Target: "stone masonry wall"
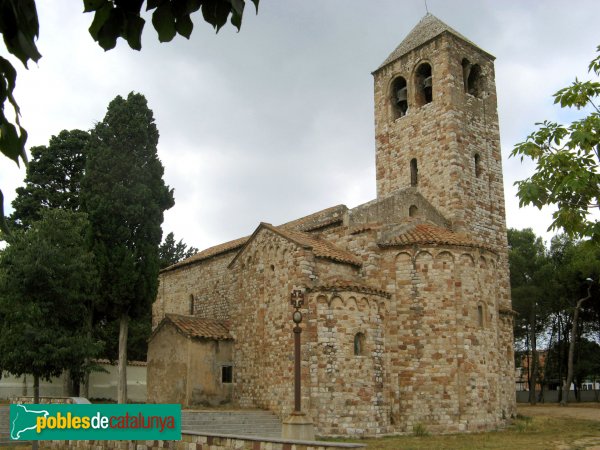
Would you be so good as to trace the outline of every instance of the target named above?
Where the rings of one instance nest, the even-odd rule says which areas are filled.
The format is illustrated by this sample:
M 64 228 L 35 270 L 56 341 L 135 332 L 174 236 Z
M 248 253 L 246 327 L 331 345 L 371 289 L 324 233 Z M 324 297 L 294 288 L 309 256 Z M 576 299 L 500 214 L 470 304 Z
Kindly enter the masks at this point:
M 262 229 L 238 257 L 232 268 L 236 273 L 236 277 L 232 302 L 232 322 L 237 325 L 230 330 L 234 340 L 234 380 L 235 386 L 234 399 L 243 407 L 257 407 L 271 410 L 283 417 L 291 412 L 290 406 L 293 402 L 293 344 L 291 315 L 293 310 L 288 300 L 295 283 L 307 283 L 314 264 L 308 251 L 266 229 Z M 307 376 L 307 368 L 303 367 L 303 377 Z M 307 309 L 301 311 L 306 315 Z
M 310 412 L 321 435 L 379 435 L 388 431 L 389 419 L 388 405 L 384 397 L 384 368 L 385 340 L 383 323 L 385 316 L 385 298 L 373 295 L 364 295 L 351 292 L 312 294 L 310 303 L 317 306 L 313 324 L 317 329 L 317 339 L 310 356 L 310 389 L 311 395 Z M 360 348 L 355 348 L 355 338 L 360 342 Z
M 159 285 L 157 297 L 153 305 L 153 329 L 158 325 L 166 313 L 189 315 L 191 311 L 190 302 L 193 302 L 193 313 L 201 317 L 222 320 L 229 320 L 229 301 L 231 294 L 231 284 L 230 273 L 227 267 L 235 255 L 235 252 L 227 252 L 196 264 L 161 273 L 159 277 Z
M 387 384 L 391 390 L 389 395 L 392 400 L 392 415 L 397 431 L 409 432 L 418 424 L 423 424 L 435 432 L 474 431 L 501 425 L 504 419 L 515 413 L 513 395 L 506 391 L 505 377 L 512 364 L 506 360 L 508 347 L 505 337 L 500 337 L 499 330 L 506 330 L 500 314 L 496 281 L 498 256 L 485 251 L 454 248 L 421 248 L 386 254 L 386 262 L 396 262 L 396 291 L 390 306 L 388 323 L 396 325 L 386 330 L 386 348 L 390 358 Z

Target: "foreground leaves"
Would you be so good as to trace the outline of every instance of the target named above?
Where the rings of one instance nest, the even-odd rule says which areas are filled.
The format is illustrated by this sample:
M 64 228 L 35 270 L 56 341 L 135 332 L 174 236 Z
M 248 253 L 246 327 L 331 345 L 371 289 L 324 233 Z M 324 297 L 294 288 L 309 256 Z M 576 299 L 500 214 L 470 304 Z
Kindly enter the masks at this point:
M 200 10 L 205 21 L 211 25 L 217 32 L 230 20 L 231 24 L 240 30 L 246 0 L 146 0 L 146 11 L 152 11 L 152 24 L 156 31 L 160 42 L 169 42 L 178 34 L 189 39 L 193 30 L 192 14 Z M 140 13 L 145 0 L 123 0 L 119 1 L 105 0 L 84 0 L 84 12 L 94 12 L 94 18 L 89 31 L 94 40 L 105 50 L 109 50 L 115 47 L 118 37 L 126 40 L 131 48 L 137 50 L 141 50 L 141 37 L 145 23 Z M 259 0 L 251 0 L 257 9 Z
M 556 205 L 557 211 L 553 213 L 553 221 L 549 229 L 562 229 L 571 236 L 600 241 L 600 222 L 589 214 L 600 209 L 600 110 L 596 101 L 600 96 L 600 82 L 575 80 L 572 85 L 560 90 L 554 94 L 555 102 L 565 108 L 586 109 L 588 115 L 567 125 L 546 121 L 536 124 L 540 128 L 527 137 L 526 141 L 516 145 L 511 154 L 512 157 L 529 158 L 536 163 L 535 173 L 528 179 L 516 182 L 520 206 L 531 205 L 541 208 L 548 205 Z M 589 65 L 589 70 L 600 77 L 600 45 L 598 49 L 599 55 Z

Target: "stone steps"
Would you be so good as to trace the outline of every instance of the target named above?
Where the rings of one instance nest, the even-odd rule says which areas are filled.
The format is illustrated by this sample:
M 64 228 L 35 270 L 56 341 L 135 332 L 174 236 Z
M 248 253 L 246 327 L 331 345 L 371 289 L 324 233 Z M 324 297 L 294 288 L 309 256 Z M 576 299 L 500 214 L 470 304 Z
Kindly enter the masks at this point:
M 9 432 L 10 424 L 10 405 L 0 405 L 0 447 L 17 448 L 23 445 L 28 445 L 31 441 L 11 441 Z
M 182 411 L 182 430 L 189 431 L 207 432 L 218 434 L 228 434 L 267 437 L 281 437 L 281 422 L 276 415 L 268 411 L 256 410 L 250 410 L 246 411 Z

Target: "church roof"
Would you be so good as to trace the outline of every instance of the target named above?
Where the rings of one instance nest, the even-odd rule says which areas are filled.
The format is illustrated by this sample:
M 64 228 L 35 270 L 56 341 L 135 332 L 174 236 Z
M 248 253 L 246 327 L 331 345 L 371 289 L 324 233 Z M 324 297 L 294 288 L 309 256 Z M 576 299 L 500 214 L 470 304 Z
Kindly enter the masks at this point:
M 462 233 L 457 233 L 445 228 L 426 223 L 419 223 L 412 227 L 406 230 L 399 231 L 397 235 L 388 238 L 378 243 L 382 247 L 404 246 L 416 244 L 425 245 L 451 245 L 482 248 L 489 248 L 489 246 L 477 241 Z
M 356 266 L 361 266 L 362 262 L 357 256 L 347 251 L 341 249 L 329 242 L 313 236 L 305 232 L 286 229 L 282 227 L 276 227 L 263 221 L 248 240 L 247 244 L 256 236 L 261 229 L 266 229 L 304 248 L 311 250 L 316 257 L 328 259 L 337 262 L 349 264 Z M 229 266 L 232 266 L 244 249 L 242 249 L 231 262 Z
M 409 33 L 405 38 L 377 69 L 378 70 L 404 55 L 426 43 L 444 32 L 447 32 L 463 40 L 482 51 L 479 47 L 468 39 L 432 14 L 427 13 Z
M 179 262 L 161 270 L 161 273 L 177 269 L 184 266 L 190 265 L 223 253 L 238 249 L 244 245 L 251 237 L 248 236 L 226 242 L 203 250 Z
M 345 205 L 336 205 L 283 224 L 277 227 L 278 229 L 311 231 L 333 225 L 342 223 L 344 216 L 348 209 Z M 211 247 L 201 251 L 181 261 L 163 269 L 159 272 L 163 273 L 196 263 L 231 251 L 240 249 L 252 236 L 246 236 Z
M 284 237 L 306 248 L 311 249 L 315 256 L 332 260 L 338 262 L 346 263 L 358 266 L 362 266 L 362 261 L 355 255 L 350 252 L 341 249 L 329 242 L 318 238 L 304 232 L 284 229 L 280 227 L 274 227 L 268 224 L 261 224 Z
M 231 339 L 228 328 L 224 322 L 211 319 L 207 319 L 194 316 L 189 316 L 174 314 L 166 314 L 162 321 L 152 334 L 151 339 L 164 324 L 169 323 L 173 325 L 180 333 L 189 338 L 202 338 L 218 340 L 224 340 Z

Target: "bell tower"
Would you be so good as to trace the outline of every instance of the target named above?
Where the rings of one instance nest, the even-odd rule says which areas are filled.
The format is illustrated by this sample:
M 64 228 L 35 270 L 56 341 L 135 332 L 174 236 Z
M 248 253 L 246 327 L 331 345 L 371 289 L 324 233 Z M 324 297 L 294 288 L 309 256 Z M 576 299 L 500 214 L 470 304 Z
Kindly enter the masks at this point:
M 379 200 L 400 190 L 414 189 L 449 220 L 454 231 L 467 232 L 496 248 L 506 248 L 506 232 L 501 160 L 493 57 L 431 14 L 427 14 L 374 73 L 377 194 Z

